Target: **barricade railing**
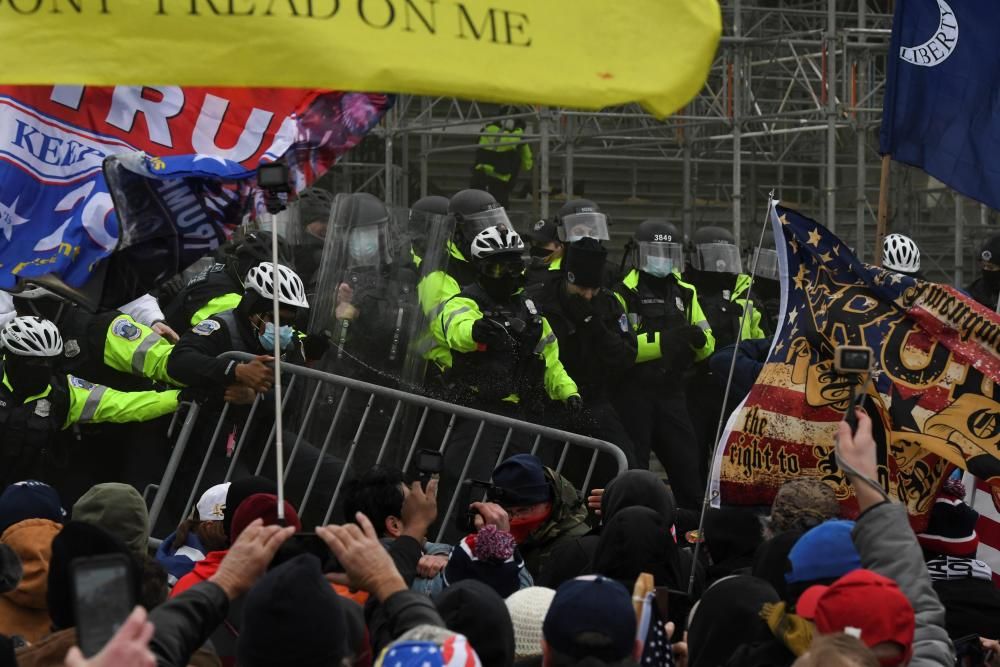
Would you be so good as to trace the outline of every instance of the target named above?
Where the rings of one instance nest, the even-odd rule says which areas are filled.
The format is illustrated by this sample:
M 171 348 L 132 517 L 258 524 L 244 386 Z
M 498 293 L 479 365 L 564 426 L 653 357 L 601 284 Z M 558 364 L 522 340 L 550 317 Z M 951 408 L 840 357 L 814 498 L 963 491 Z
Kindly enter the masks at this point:
M 437 537 L 439 541 L 450 525 L 465 480 L 487 428 L 504 429 L 503 444 L 489 469 L 505 458 L 516 437 L 521 451 L 530 439 L 530 453 L 547 452 L 554 471 L 567 477 L 579 492 L 586 494 L 600 455 L 608 455 L 619 473 L 627 468 L 626 456 L 615 444 L 574 433 L 417 394 L 291 364 L 282 364 L 285 465 L 285 484 L 299 458 L 298 486 L 306 485 L 297 506 L 300 516 L 318 499 L 327 496 L 322 522 L 328 524 L 351 472 L 358 476 L 364 470 L 353 467 L 360 450 L 367 460 L 376 445 L 375 465 L 402 458 L 401 470 L 407 471 L 418 449 L 434 449 L 444 455 L 457 423 L 479 422 L 458 479 L 438 496 L 440 524 Z M 276 466 L 266 464 L 275 439 L 272 396 L 257 395 L 246 414 L 227 403 L 212 411 L 197 402 L 188 403 L 176 441 L 159 484 L 151 487 L 156 489 L 150 508 L 150 523 L 155 526 L 168 507 L 181 510 L 178 521 L 189 515 L 206 484 L 232 481 L 253 473 L 274 479 Z M 228 351 L 220 359 L 250 362 L 254 355 Z M 198 467 L 194 479 L 177 479 L 184 460 L 186 472 Z M 570 455 L 577 462 L 572 471 L 563 470 Z M 318 448 L 308 440 L 315 433 L 323 439 Z M 178 502 L 186 487 L 189 491 L 181 509 Z M 384 433 L 365 432 L 366 427 L 384 429 Z M 439 434 L 427 425 L 433 421 Z M 261 444 L 262 429 L 268 433 Z M 217 477 L 225 466 L 223 480 Z

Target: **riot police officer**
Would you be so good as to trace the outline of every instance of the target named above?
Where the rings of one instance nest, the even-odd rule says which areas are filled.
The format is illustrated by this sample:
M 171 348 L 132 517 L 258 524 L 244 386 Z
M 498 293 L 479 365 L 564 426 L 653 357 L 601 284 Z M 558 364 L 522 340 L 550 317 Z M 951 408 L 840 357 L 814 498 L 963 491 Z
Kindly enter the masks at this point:
M 309 309 L 302 281 L 294 271 L 285 266 L 262 262 L 248 271 L 246 278 L 246 289 L 236 307 L 219 312 L 200 322 L 181 336 L 167 362 L 168 372 L 186 385 L 220 389 L 237 385 L 265 393 L 274 385 L 273 371 L 264 364 L 274 359 L 270 355 L 277 337 L 284 353 L 294 359 L 302 344 L 289 323 L 294 321 L 299 309 Z M 258 355 L 254 362 L 242 363 L 218 359 L 218 355 L 230 351 L 240 351 Z M 278 296 L 281 323 L 278 329 L 273 321 L 272 299 L 276 289 Z
M 433 236 L 433 230 L 434 222 L 447 216 L 449 209 L 449 199 L 443 196 L 431 195 L 419 199 L 410 207 L 407 231 L 412 245 L 411 253 L 414 264 L 419 268 L 427 251 L 428 242 Z
M 550 326 L 533 300 L 523 294 L 525 267 L 523 259 L 524 244 L 518 234 L 505 225 L 496 225 L 477 233 L 469 247 L 477 273 L 476 282 L 448 300 L 431 325 L 438 343 L 449 352 L 451 363 L 443 379 L 453 391 L 452 399 L 477 408 L 509 415 L 537 419 L 553 401 L 565 403 L 577 412 L 582 404 L 577 386 L 560 362 L 558 344 Z M 444 461 L 446 485 L 455 484 L 476 435 L 480 422 L 464 420 L 455 427 Z M 485 479 L 494 466 L 507 430 L 488 426 L 484 430 L 475 456 L 470 463 L 469 477 Z
M 699 300 L 710 324 L 718 346 L 722 347 L 746 339 L 761 338 L 767 335 L 761 326 L 762 312 L 755 306 L 750 290 L 750 277 L 742 273 L 742 266 L 739 248 L 735 244 L 735 238 L 730 231 L 720 227 L 708 226 L 696 230 L 692 236 L 692 249 L 689 259 L 690 266 L 683 277 L 698 290 Z M 745 309 L 750 309 L 748 317 L 743 318 Z
M 686 403 L 685 378 L 695 362 L 708 358 L 714 350 L 714 337 L 700 305 L 697 290 L 682 279 L 683 253 L 680 233 L 674 225 L 665 221 L 647 220 L 639 225 L 628 250 L 633 267 L 614 289 L 637 336 L 637 352 L 634 366 L 627 371 L 615 394 L 614 404 L 636 447 L 636 464 L 646 468 L 650 451 L 654 451 L 665 467 L 680 507 L 694 508 L 699 505 L 703 487 L 698 468 L 698 450 Z
M 119 423 L 151 420 L 176 410 L 180 390 L 122 392 L 56 371 L 54 367 L 55 361 L 63 351 L 63 340 L 55 323 L 33 316 L 20 316 L 10 321 L 0 332 L 0 343 L 3 349 L 3 361 L 0 369 L 0 487 L 25 478 L 51 479 L 57 468 L 67 469 L 70 452 L 60 447 L 65 443 L 59 433 L 77 423 L 115 422 Z
M 529 253 L 530 257 L 527 275 L 527 283 L 529 287 L 552 281 L 561 268 L 565 247 L 559 238 L 557 221 L 553 218 L 549 220 L 538 220 L 526 234 L 530 244 Z
M 406 234 L 393 221 L 390 211 L 380 199 L 368 193 L 341 195 L 337 200 L 332 240 L 334 246 L 321 269 L 311 331 L 322 331 L 332 339 L 333 346 L 322 365 L 334 373 L 384 385 L 396 385 L 406 353 L 409 327 L 417 309 L 416 296 L 417 275 Z
M 255 419 L 248 421 L 245 406 L 253 402 L 257 393 L 270 392 L 276 381 L 271 364 L 276 338 L 284 361 L 292 365 L 319 358 L 329 348 L 322 336 L 300 336 L 292 325 L 300 311 L 310 308 L 301 279 L 288 267 L 262 262 L 247 273 L 246 290 L 236 308 L 218 313 L 199 323 L 182 336 L 168 362 L 169 373 L 190 386 L 204 389 L 206 410 L 219 412 L 219 397 L 236 406 L 228 412 L 227 430 L 245 441 L 239 464 L 249 473 L 258 456 L 264 452 L 273 426 L 274 400 L 260 400 Z M 305 440 L 298 441 L 296 431 L 292 430 L 296 420 L 286 418 L 285 440 L 296 443 L 294 461 L 289 451 L 286 461 L 286 487 L 290 495 L 301 498 L 315 469 L 320 502 L 316 503 L 321 518 L 326 507 L 323 501 L 331 495 L 343 465 Z M 248 363 L 217 358 L 228 351 L 246 352 L 257 356 Z M 204 428 L 193 439 L 198 442 L 211 435 L 215 419 L 199 421 Z M 273 296 L 277 292 L 280 322 L 273 322 Z M 216 459 L 210 465 L 220 466 L 216 471 L 221 478 L 228 463 Z M 189 459 L 182 463 L 183 467 L 200 464 Z M 290 381 L 283 375 L 283 387 L 288 389 Z
M 586 238 L 594 239 L 603 244 L 610 240 L 608 216 L 600 211 L 599 204 L 587 199 L 574 199 L 566 202 L 554 216 L 555 229 L 560 245 L 564 247 Z M 604 270 L 604 283 L 609 285 L 617 282 L 620 276 L 620 269 L 607 261 Z M 558 279 L 557 273 L 563 269 L 562 261 L 558 255 L 547 262 L 549 272 L 548 279 Z M 530 285 L 538 281 L 533 279 Z
M 766 334 L 762 326 L 763 310 L 760 306 L 761 298 L 750 294 L 751 277 L 742 273 L 741 257 L 733 235 L 729 230 L 720 227 L 708 226 L 696 230 L 692 236 L 692 246 L 685 279 L 697 289 L 699 301 L 712 329 L 718 349 L 745 340 L 764 338 Z M 713 449 L 722 407 L 724 392 L 720 386 L 725 384 L 713 375 L 708 363 L 696 365 L 695 372 L 688 385 L 688 399 L 689 413 L 696 432 L 700 449 L 699 468 L 703 476 L 707 474 L 710 456 Z M 727 405 L 727 411 L 735 406 Z
M 438 253 L 443 255 L 443 259 L 432 263 L 430 272 L 423 271 L 418 287 L 419 302 L 426 319 L 432 323 L 437 319 L 448 300 L 476 281 L 477 271 L 470 261 L 473 239 L 482 231 L 496 225 L 502 225 L 513 231 L 505 210 L 490 193 L 481 190 L 467 189 L 457 193 L 449 200 L 448 217 L 454 221 L 453 237 L 447 241 L 444 248 L 427 248 L 427 254 Z M 428 370 L 429 380 L 451 365 L 450 355 L 445 347 L 434 345 L 428 336 L 428 349 L 425 353 L 426 358 L 432 363 Z M 428 261 L 426 255 L 421 263 Z
M 611 403 L 611 391 L 634 364 L 637 352 L 637 341 L 623 308 L 612 291 L 603 284 L 607 251 L 596 239 L 587 237 L 570 244 L 567 249 L 559 279 L 527 288 L 527 294 L 541 308 L 559 343 L 559 357 L 567 372 L 576 382 L 585 407 L 582 415 L 565 428 L 613 443 L 622 449 L 630 463 L 634 465 L 635 453 L 632 441 Z M 617 469 L 606 471 L 599 469 L 593 481 L 598 489 L 617 473 Z
M 164 311 L 167 323 L 177 332 L 184 332 L 215 314 L 235 308 L 242 298 L 244 291 L 244 280 L 250 269 L 262 262 L 271 260 L 272 254 L 272 239 L 270 231 L 254 231 L 247 234 L 226 257 L 224 262 L 217 262 L 191 280 L 167 305 Z M 283 241 L 279 240 L 279 262 L 290 264 L 289 252 Z
M 980 262 L 981 276 L 966 287 L 966 292 L 981 304 L 995 312 L 1000 312 L 1000 235 L 994 235 L 986 240 L 980 250 Z
M 174 348 L 168 337 L 161 335 L 129 314 L 116 310 L 93 313 L 43 287 L 30 286 L 12 296 L 17 313 L 31 314 L 51 322 L 59 329 L 63 341 L 62 352 L 53 362 L 58 372 L 76 375 L 114 388 L 128 391 L 150 389 L 154 381 L 175 386 L 179 384 L 166 370 L 167 359 Z

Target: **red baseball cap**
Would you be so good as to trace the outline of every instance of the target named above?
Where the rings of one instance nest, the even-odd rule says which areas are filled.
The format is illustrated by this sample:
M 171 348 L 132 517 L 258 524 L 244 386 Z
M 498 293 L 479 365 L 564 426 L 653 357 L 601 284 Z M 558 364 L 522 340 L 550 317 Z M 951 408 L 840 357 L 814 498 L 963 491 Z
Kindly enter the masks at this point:
M 259 493 L 250 496 L 241 502 L 235 511 L 232 524 L 232 539 L 234 543 L 247 526 L 259 517 L 265 526 L 278 524 L 278 507 L 277 496 L 272 494 Z M 302 526 L 300 520 L 294 507 L 286 500 L 284 504 L 284 511 L 286 523 L 295 527 L 297 533 L 302 530 Z
M 845 575 L 829 586 L 813 586 L 806 590 L 800 597 L 796 605 L 796 613 L 815 622 L 817 630 L 821 635 L 842 632 L 854 635 L 870 648 L 885 642 L 892 642 L 902 646 L 903 652 L 900 657 L 892 659 L 881 659 L 881 664 L 887 667 L 907 664 L 911 656 L 915 625 L 914 611 L 909 601 L 894 581 L 869 570 L 859 569 Z

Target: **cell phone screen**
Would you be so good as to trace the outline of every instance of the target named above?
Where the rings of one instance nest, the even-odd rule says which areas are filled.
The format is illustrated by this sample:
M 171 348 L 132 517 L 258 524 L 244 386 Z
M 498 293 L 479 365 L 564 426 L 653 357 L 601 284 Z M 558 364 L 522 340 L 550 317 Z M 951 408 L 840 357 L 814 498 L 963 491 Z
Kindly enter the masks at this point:
M 125 621 L 134 607 L 135 603 L 131 582 L 130 565 L 126 557 L 119 554 L 77 559 L 72 562 L 75 607 L 77 623 L 77 644 L 87 658 L 98 653 Z

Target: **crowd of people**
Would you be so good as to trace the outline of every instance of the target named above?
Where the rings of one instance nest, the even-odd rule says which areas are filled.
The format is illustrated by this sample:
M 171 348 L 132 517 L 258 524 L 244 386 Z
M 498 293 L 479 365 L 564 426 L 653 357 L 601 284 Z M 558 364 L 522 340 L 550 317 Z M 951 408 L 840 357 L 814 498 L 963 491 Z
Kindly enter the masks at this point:
M 665 218 L 639 223 L 620 261 L 609 261 L 609 219 L 592 200 L 569 200 L 556 214 L 519 233 L 494 195 L 478 189 L 422 199 L 401 215 L 369 193 L 334 196 L 315 187 L 300 194 L 283 224 L 243 233 L 213 259 L 115 311 L 91 313 L 49 289 L 34 285 L 12 295 L 0 334 L 4 362 L 0 395 L 0 535 L 4 569 L 0 576 L 0 664 L 37 665 L 572 665 L 936 665 L 999 664 L 1000 598 L 987 565 L 976 559 L 975 512 L 952 483 L 936 501 L 926 532 L 914 535 L 902 506 L 889 500 L 878 483 L 871 423 L 861 412 L 856 433 L 843 423 L 836 444 L 862 513 L 850 522 L 830 487 L 808 478 L 788 481 L 770 508 L 724 508 L 700 516 L 717 425 L 754 383 L 778 324 L 780 289 L 775 244 L 744 253 L 723 227 L 700 227 L 688 238 Z M 601 456 L 598 466 L 532 447 L 529 439 L 474 419 L 428 425 L 425 434 L 446 431 L 440 479 L 414 481 L 412 472 L 374 458 L 390 419 L 358 396 L 339 401 L 350 421 L 374 423 L 346 460 L 297 442 L 297 463 L 316 477 L 290 469 L 281 489 L 269 478 L 208 467 L 197 501 L 172 533 L 151 525 L 141 489 L 157 479 L 169 449 L 165 423 L 183 402 L 198 402 L 208 414 L 228 415 L 231 437 L 266 452 L 269 430 L 246 421 L 248 406 L 274 389 L 273 351 L 286 361 L 604 440 L 622 450 L 628 470 Z M 99 654 L 83 656 L 89 614 L 75 585 L 78 563 L 112 554 L 127 562 L 123 592 L 135 609 Z M 330 525 L 283 499 L 285 490 L 318 480 L 319 494 L 333 498 L 333 482 L 346 465 L 347 482 Z M 1000 236 L 982 248 L 982 276 L 966 292 L 991 309 L 1000 308 Z M 920 251 L 910 238 L 893 233 L 883 246 L 883 267 L 919 277 Z M 661 640 L 637 620 L 633 589 L 644 572 L 655 580 Z M 465 480 L 479 480 L 483 499 L 466 498 L 442 544 L 427 537 Z M 320 431 L 332 422 L 335 401 L 324 395 L 317 411 Z M 219 356 L 233 351 L 254 355 L 246 363 Z M 280 236 L 278 263 L 272 255 L 272 233 Z M 665 473 L 648 471 L 654 455 Z M 256 402 L 266 417 L 274 402 Z

